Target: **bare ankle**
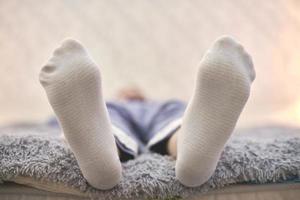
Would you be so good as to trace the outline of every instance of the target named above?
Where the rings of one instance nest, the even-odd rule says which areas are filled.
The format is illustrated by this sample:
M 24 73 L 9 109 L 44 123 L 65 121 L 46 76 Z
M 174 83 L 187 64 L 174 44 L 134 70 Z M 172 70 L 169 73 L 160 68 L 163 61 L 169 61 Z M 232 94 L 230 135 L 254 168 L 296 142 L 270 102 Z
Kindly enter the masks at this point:
M 169 139 L 167 143 L 167 149 L 168 155 L 173 156 L 171 157 L 176 158 L 177 154 L 177 134 L 180 129 L 176 131 Z

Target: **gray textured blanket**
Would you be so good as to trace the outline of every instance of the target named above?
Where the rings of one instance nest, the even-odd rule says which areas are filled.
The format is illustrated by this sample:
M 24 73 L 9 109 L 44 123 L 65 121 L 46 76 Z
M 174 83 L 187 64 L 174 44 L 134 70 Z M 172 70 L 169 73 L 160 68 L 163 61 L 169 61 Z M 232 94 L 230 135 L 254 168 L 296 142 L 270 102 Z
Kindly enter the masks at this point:
M 259 184 L 290 181 L 300 181 L 300 130 L 298 129 L 279 127 L 266 127 L 247 130 L 240 134 L 234 134 L 232 138 L 228 143 L 224 151 L 213 176 L 208 182 L 201 186 L 196 188 L 188 188 L 183 186 L 175 179 L 174 168 L 174 162 L 170 157 L 153 154 L 149 154 L 143 155 L 134 160 L 129 161 L 123 164 L 123 180 L 118 186 L 111 190 L 107 191 L 103 191 L 97 190 L 88 185 L 81 173 L 73 154 L 65 144 L 57 137 L 59 133 L 49 127 L 33 125 L 31 126 L 20 126 L 8 127 L 0 129 L 0 182 L 10 181 L 17 177 L 30 177 L 36 181 L 48 181 L 62 184 L 74 188 L 79 191 L 86 192 L 90 197 L 102 199 L 148 199 L 152 198 L 159 199 L 163 199 L 181 197 L 188 197 L 192 195 L 197 195 L 221 188 L 227 185 L 243 183 Z

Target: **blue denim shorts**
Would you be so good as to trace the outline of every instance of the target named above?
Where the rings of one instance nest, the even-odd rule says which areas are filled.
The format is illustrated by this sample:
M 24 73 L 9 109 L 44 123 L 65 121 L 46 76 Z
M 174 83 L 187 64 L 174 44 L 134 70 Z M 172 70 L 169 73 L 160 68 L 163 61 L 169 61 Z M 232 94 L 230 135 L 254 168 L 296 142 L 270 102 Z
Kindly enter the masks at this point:
M 113 133 L 115 137 L 117 145 L 120 151 L 120 157 L 122 161 L 125 161 L 133 158 L 142 153 L 151 152 L 155 152 L 163 155 L 167 153 L 166 143 L 171 136 L 180 126 L 182 121 L 182 117 L 186 108 L 186 104 L 181 101 L 175 100 L 170 100 L 161 102 L 149 100 L 141 101 L 133 100 L 131 101 L 111 101 L 106 103 L 112 125 L 113 125 Z M 56 119 L 52 118 L 48 123 L 49 125 L 60 128 Z

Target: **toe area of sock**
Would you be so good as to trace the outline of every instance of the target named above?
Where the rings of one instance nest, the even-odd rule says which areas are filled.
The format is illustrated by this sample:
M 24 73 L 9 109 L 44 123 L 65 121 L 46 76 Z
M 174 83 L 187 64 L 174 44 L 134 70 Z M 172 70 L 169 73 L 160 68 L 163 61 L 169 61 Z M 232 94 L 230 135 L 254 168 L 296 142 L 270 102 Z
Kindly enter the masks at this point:
M 60 45 L 64 48 L 73 49 L 84 49 L 83 45 L 78 41 L 74 39 L 71 38 L 67 38 L 62 41 L 62 45 Z
M 68 38 L 62 41 L 60 46 L 54 50 L 53 55 L 56 56 L 63 56 L 70 53 L 75 52 L 85 53 L 86 51 L 83 45 L 78 41 L 74 39 Z
M 248 66 L 247 68 L 249 76 L 250 81 L 253 82 L 255 80 L 256 76 L 256 70 L 255 72 L 253 61 L 251 56 L 247 53 L 245 53 L 245 56 L 247 60 Z
M 43 66 L 40 71 L 39 76 L 39 80 L 42 85 L 45 86 L 49 85 L 52 79 L 53 78 L 51 78 L 57 69 L 56 65 L 52 64 L 54 63 L 49 62 Z
M 233 47 L 238 47 L 242 49 L 243 49 L 243 46 L 238 43 L 232 36 L 226 35 L 224 35 L 220 37 L 215 40 L 214 44 L 218 46 L 224 47 L 235 46 Z
M 207 55 L 208 59 L 210 62 L 218 60 L 222 60 L 218 62 L 228 62 L 231 66 L 233 62 L 237 66 L 243 67 L 242 71 L 248 76 L 246 78 L 248 79 L 249 83 L 251 83 L 255 80 L 256 74 L 254 67 L 254 65 L 251 57 L 242 45 L 236 40 L 232 37 L 227 35 L 224 35 L 215 40 L 215 41 L 212 46 L 212 48 L 208 51 Z M 229 60 L 227 59 L 230 58 Z

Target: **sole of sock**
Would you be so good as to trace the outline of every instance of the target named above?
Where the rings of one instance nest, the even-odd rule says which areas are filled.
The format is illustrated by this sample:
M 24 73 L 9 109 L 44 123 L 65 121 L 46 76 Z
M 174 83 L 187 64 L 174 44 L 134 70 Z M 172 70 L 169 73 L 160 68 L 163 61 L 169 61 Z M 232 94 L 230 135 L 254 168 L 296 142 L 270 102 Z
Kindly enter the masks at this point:
M 61 46 L 54 51 L 53 55 L 41 70 L 40 75 L 40 81 L 46 92 L 49 101 L 54 111 L 63 130 L 66 139 L 70 147 L 76 158 L 83 175 L 91 185 L 99 189 L 109 189 L 118 184 L 121 179 L 121 164 L 119 159 L 116 145 L 106 107 L 104 101 L 102 93 L 100 72 L 98 67 L 81 44 L 75 40 L 69 39 L 63 42 Z
M 194 93 L 189 103 L 183 119 L 183 123 L 178 133 L 178 139 L 176 169 L 176 176 L 182 184 L 191 187 L 195 187 L 200 185 L 207 181 L 213 174 L 222 151 L 234 128 L 241 112 L 249 96 L 251 84 L 255 77 L 255 73 L 251 58 L 241 45 L 229 37 L 225 36 L 218 39 L 207 52 L 200 63 Z

